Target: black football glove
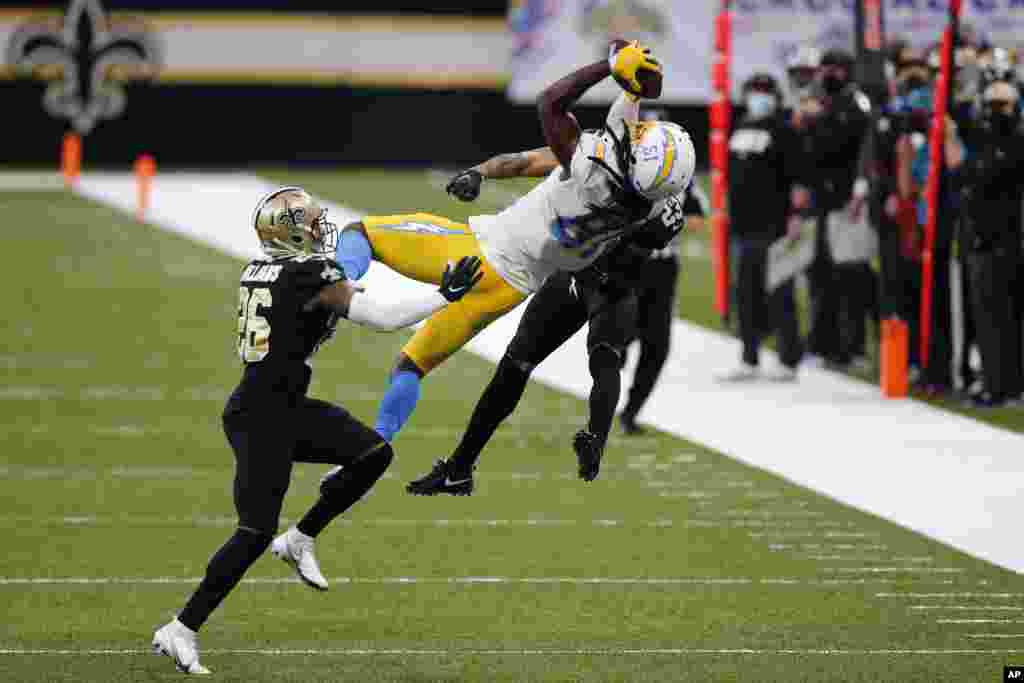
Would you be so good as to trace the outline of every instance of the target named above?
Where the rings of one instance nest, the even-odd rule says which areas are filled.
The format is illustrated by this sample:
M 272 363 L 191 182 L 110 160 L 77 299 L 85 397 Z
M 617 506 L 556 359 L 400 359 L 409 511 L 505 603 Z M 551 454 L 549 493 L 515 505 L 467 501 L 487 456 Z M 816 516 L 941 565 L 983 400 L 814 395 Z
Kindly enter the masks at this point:
M 483 178 L 481 173 L 473 169 L 469 169 L 459 173 L 450 180 L 446 187 L 446 192 L 464 202 L 470 202 L 474 201 L 478 198 Z
M 442 276 L 439 292 L 450 302 L 458 301 L 482 279 L 483 273 L 479 272 L 481 265 L 480 258 L 467 256 L 461 258 L 454 267 L 449 262 Z

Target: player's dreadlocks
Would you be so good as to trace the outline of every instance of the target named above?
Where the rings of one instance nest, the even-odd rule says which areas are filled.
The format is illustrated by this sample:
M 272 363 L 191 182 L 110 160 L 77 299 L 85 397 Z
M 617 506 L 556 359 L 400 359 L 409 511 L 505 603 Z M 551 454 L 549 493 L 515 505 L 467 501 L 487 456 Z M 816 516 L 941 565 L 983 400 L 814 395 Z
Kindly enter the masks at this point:
M 630 226 L 646 218 L 650 213 L 654 203 L 636 189 L 632 180 L 631 171 L 636 159 L 629 141 L 629 126 L 623 121 L 623 136 L 619 138 L 605 122 L 604 130 L 612 140 L 618 167 L 622 172 L 617 172 L 601 158 L 590 156 L 588 158 L 607 172 L 612 181 L 610 184 L 612 203 L 608 206 L 587 205 L 589 209 L 609 223 L 622 227 Z

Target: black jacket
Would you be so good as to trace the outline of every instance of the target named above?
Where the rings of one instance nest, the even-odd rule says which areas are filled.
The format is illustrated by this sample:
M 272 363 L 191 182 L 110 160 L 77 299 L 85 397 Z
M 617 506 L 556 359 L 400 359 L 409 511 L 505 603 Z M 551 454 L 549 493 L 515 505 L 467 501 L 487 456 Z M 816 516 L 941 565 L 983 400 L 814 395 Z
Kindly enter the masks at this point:
M 805 157 L 799 139 L 782 115 L 759 119 L 742 118 L 730 138 L 729 183 L 730 217 L 730 233 L 740 238 L 772 240 L 785 233 L 792 186 L 806 176 Z
M 820 212 L 826 213 L 840 209 L 850 202 L 854 182 L 858 175 L 863 140 L 869 121 L 869 103 L 863 93 L 849 87 L 831 99 L 824 114 L 812 121 L 804 136 L 808 158 L 809 168 L 813 170 L 811 186 L 816 206 Z
M 978 126 L 966 132 L 967 158 L 953 179 L 960 194 L 962 217 L 972 239 L 971 247 L 980 250 L 988 249 L 998 245 L 1016 248 L 1021 239 L 1022 205 L 1024 198 L 1024 131 L 1018 130 L 1011 133 L 1000 133 Z

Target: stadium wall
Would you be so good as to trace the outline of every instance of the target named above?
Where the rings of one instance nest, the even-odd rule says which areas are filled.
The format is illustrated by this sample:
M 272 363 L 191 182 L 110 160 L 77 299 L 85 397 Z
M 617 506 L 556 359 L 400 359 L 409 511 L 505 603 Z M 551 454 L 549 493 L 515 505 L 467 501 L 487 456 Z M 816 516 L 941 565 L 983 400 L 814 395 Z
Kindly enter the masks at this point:
M 162 166 L 244 166 L 251 163 L 405 164 L 451 166 L 477 161 L 495 153 L 541 146 L 543 140 L 534 107 L 510 104 L 501 91 L 476 91 L 232 85 L 127 85 L 127 105 L 120 119 L 100 122 L 84 139 L 84 160 L 87 165 L 124 166 L 142 152 L 154 154 Z M 4 103 L 3 163 L 15 165 L 55 166 L 67 122 L 47 115 L 41 109 L 44 85 L 28 81 L 0 82 L 0 98 Z M 698 150 L 706 149 L 707 129 L 706 107 L 667 107 L 669 115 L 692 133 Z M 601 126 L 605 107 L 582 107 L 576 112 L 584 127 Z
M 531 101 L 510 102 L 506 96 L 512 40 L 505 18 L 506 0 L 418 3 L 407 0 L 347 0 L 341 13 L 313 0 L 247 2 L 186 0 L 172 5 L 165 0 L 67 0 L 34 6 L 0 6 L 0 96 L 4 104 L 0 164 L 54 166 L 63 134 L 72 127 L 84 136 L 84 160 L 87 166 L 124 166 L 142 152 L 154 153 L 161 166 L 244 166 L 248 164 L 286 163 L 459 165 L 500 152 L 539 146 L 543 140 Z M 669 107 L 670 115 L 691 130 L 700 149 L 705 146 L 707 118 L 703 107 Z M 581 105 L 576 114 L 586 127 L 600 126 L 606 105 Z M 105 50 L 113 41 L 123 46 L 117 51 Z

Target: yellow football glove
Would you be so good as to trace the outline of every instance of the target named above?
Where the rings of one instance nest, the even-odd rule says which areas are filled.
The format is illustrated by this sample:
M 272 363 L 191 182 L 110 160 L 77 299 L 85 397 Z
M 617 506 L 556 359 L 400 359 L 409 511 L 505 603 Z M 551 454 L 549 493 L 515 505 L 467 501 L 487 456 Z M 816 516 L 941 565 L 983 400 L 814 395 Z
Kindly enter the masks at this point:
M 645 69 L 658 73 L 662 73 L 662 65 L 652 56 L 650 48 L 641 46 L 638 41 L 633 41 L 619 48 L 619 42 L 612 42 L 609 53 L 609 64 L 613 76 L 626 91 L 635 97 L 639 97 L 642 92 L 642 87 L 637 78 L 638 71 Z

